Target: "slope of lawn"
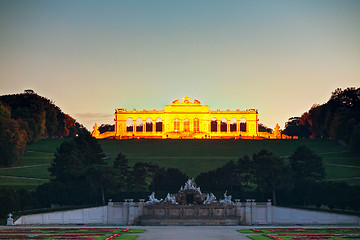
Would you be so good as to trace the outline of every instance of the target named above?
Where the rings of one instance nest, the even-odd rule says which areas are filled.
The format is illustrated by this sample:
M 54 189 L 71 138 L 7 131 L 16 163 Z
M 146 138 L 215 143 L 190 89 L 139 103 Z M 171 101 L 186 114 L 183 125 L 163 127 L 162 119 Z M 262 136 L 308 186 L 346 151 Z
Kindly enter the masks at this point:
M 266 149 L 281 157 L 288 161 L 288 157 L 293 153 L 298 146 L 305 145 L 313 150 L 321 156 L 327 173 L 327 179 L 334 180 L 342 180 L 354 185 L 360 185 L 360 156 L 350 152 L 348 148 L 340 145 L 331 140 L 319 139 L 275 140 L 203 140 L 191 139 L 187 140 L 163 139 L 154 140 L 140 139 L 132 139 L 128 140 L 98 140 L 108 158 L 108 162 L 110 165 L 119 152 L 127 156 L 131 166 L 140 161 L 153 163 L 163 167 L 171 167 L 179 169 L 191 177 L 194 177 L 200 173 L 215 169 L 221 166 L 225 163 L 231 160 L 237 161 L 238 158 L 247 154 L 251 156 L 262 149 Z M 42 139 L 34 144 L 28 146 L 28 152 L 22 157 L 20 157 L 14 168 L 0 168 L 0 176 L 7 176 L 24 177 L 20 179 L 0 177 L 0 186 L 6 186 L 13 187 L 18 184 L 23 185 L 27 178 L 36 178 L 34 179 L 29 179 L 29 186 L 40 183 L 49 178 L 49 174 L 47 170 L 51 163 L 53 158 L 53 154 L 63 141 L 68 141 L 68 139 Z

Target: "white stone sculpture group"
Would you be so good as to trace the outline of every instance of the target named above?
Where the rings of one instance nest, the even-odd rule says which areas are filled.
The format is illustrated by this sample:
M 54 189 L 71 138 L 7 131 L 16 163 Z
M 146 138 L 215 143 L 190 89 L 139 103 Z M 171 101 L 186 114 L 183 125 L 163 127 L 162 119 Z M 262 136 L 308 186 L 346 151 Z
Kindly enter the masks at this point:
M 216 198 L 213 193 L 207 194 L 206 197 L 205 202 L 204 200 L 203 204 L 208 204 L 220 202 L 219 203 L 230 205 L 232 205 L 235 203 L 231 200 L 232 196 L 231 195 L 227 195 L 227 190 L 224 194 L 224 199 L 217 201 Z M 153 192 L 149 197 L 149 201 L 146 202 L 146 204 L 163 203 L 167 203 L 176 204 L 177 206 L 178 202 L 176 200 L 176 199 L 175 195 L 168 193 L 165 199 L 160 199 L 160 200 L 155 197 L 155 193 Z M 199 194 L 202 194 L 200 188 L 201 187 L 196 187 L 194 184 L 193 179 L 188 179 L 183 188 L 183 186 L 182 186 L 179 191 L 180 192 L 186 190 L 195 190 L 199 192 Z

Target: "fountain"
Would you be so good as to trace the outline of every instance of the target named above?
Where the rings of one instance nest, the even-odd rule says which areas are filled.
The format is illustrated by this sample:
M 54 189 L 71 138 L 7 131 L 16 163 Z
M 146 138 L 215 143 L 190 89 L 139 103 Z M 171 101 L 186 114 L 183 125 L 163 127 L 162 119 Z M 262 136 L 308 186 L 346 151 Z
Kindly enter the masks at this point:
M 143 225 L 238 225 L 241 221 L 239 214 L 237 214 L 235 205 L 233 201 L 231 201 L 231 195 L 224 194 L 224 199 L 217 201 L 213 193 L 202 193 L 199 187 L 195 186 L 193 179 L 189 179 L 180 189 L 177 194 L 172 194 L 168 193 L 166 198 L 159 200 L 155 198 L 155 193 L 151 194 L 143 209 L 143 214 L 140 218 L 140 223 Z

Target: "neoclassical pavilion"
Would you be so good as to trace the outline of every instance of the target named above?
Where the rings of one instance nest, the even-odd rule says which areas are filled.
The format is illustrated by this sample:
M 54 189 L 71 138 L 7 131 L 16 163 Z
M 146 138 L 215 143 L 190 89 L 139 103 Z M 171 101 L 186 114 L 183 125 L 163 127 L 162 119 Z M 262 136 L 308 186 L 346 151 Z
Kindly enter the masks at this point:
M 202 104 L 196 99 L 192 101 L 189 97 L 185 97 L 180 100 L 173 101 L 171 105 L 166 105 L 163 110 L 139 110 L 115 109 L 115 127 L 114 132 L 108 132 L 100 134 L 96 125 L 94 126 L 93 137 L 100 138 L 114 137 L 119 139 L 136 138 L 232 138 L 253 138 L 258 136 L 258 109 L 236 110 L 222 110 L 218 109 L 215 111 L 210 110 L 208 106 Z

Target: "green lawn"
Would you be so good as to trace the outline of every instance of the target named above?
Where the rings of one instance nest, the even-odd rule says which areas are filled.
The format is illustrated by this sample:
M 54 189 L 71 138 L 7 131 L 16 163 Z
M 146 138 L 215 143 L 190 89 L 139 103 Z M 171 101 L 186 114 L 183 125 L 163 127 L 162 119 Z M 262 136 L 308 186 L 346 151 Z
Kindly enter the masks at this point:
M 0 239 L 64 239 L 89 239 L 102 240 L 106 239 L 127 240 L 131 240 L 136 239 L 139 235 L 133 235 L 145 232 L 145 230 L 141 229 L 107 228 L 88 228 L 45 228 L 41 229 L 29 228 L 4 229 L 0 229 Z
M 238 232 L 245 234 L 252 234 L 247 236 L 251 239 L 256 240 L 310 240 L 308 239 L 317 240 L 330 239 L 337 240 L 356 239 L 360 239 L 359 232 L 360 234 L 360 228 L 321 228 L 317 229 L 313 228 L 256 228 L 254 229 L 246 229 L 238 230 Z
M 1 176 L 0 177 L 0 188 L 4 188 L 2 187 L 9 188 L 19 189 L 21 188 L 30 189 L 34 189 L 38 186 L 44 183 L 48 182 L 48 180 L 36 180 L 32 179 L 16 178 L 12 178 Z
M 33 178 L 48 179 L 50 176 L 48 169 L 50 167 L 50 163 L 45 165 L 33 165 L 15 168 L 12 168 L 0 169 L 0 176 L 13 176 L 26 177 Z
M 46 152 L 36 152 L 29 150 L 28 151 L 24 156 L 23 156 L 19 158 L 15 165 L 16 166 L 27 166 L 32 165 L 49 164 L 51 163 L 54 156 L 54 155 L 51 151 L 50 153 Z M 30 148 L 32 145 L 29 146 L 29 147 Z
M 237 161 L 238 158 L 247 154 L 251 156 L 263 149 L 267 149 L 277 155 L 282 157 L 287 161 L 289 156 L 293 153 L 298 146 L 303 145 L 307 146 L 319 154 L 323 159 L 328 179 L 343 179 L 350 184 L 355 185 L 360 185 L 360 155 L 352 154 L 347 147 L 338 145 L 335 141 L 329 140 L 314 139 L 282 140 L 209 140 L 191 139 L 187 140 L 163 139 L 154 140 L 138 139 L 132 139 L 128 140 L 98 140 L 106 155 L 110 157 L 108 161 L 110 165 L 119 152 L 127 156 L 130 165 L 134 165 L 137 161 L 148 162 L 164 167 L 174 167 L 179 169 L 191 177 L 196 177 L 199 173 L 218 168 L 228 161 L 232 160 Z M 6 169 L 0 169 L 0 175 L 39 178 L 49 178 L 49 174 L 47 170 L 51 163 L 53 158 L 53 154 L 63 141 L 68 141 L 68 139 L 41 139 L 36 143 L 28 146 L 28 151 L 24 156 L 19 158 L 16 167 L 27 166 L 33 167 Z M 29 180 L 29 185 L 25 185 L 26 179 L 8 179 L 0 176 L 0 186 L 8 186 L 12 187 L 18 184 L 31 187 L 38 183 L 44 182 L 40 181 Z

